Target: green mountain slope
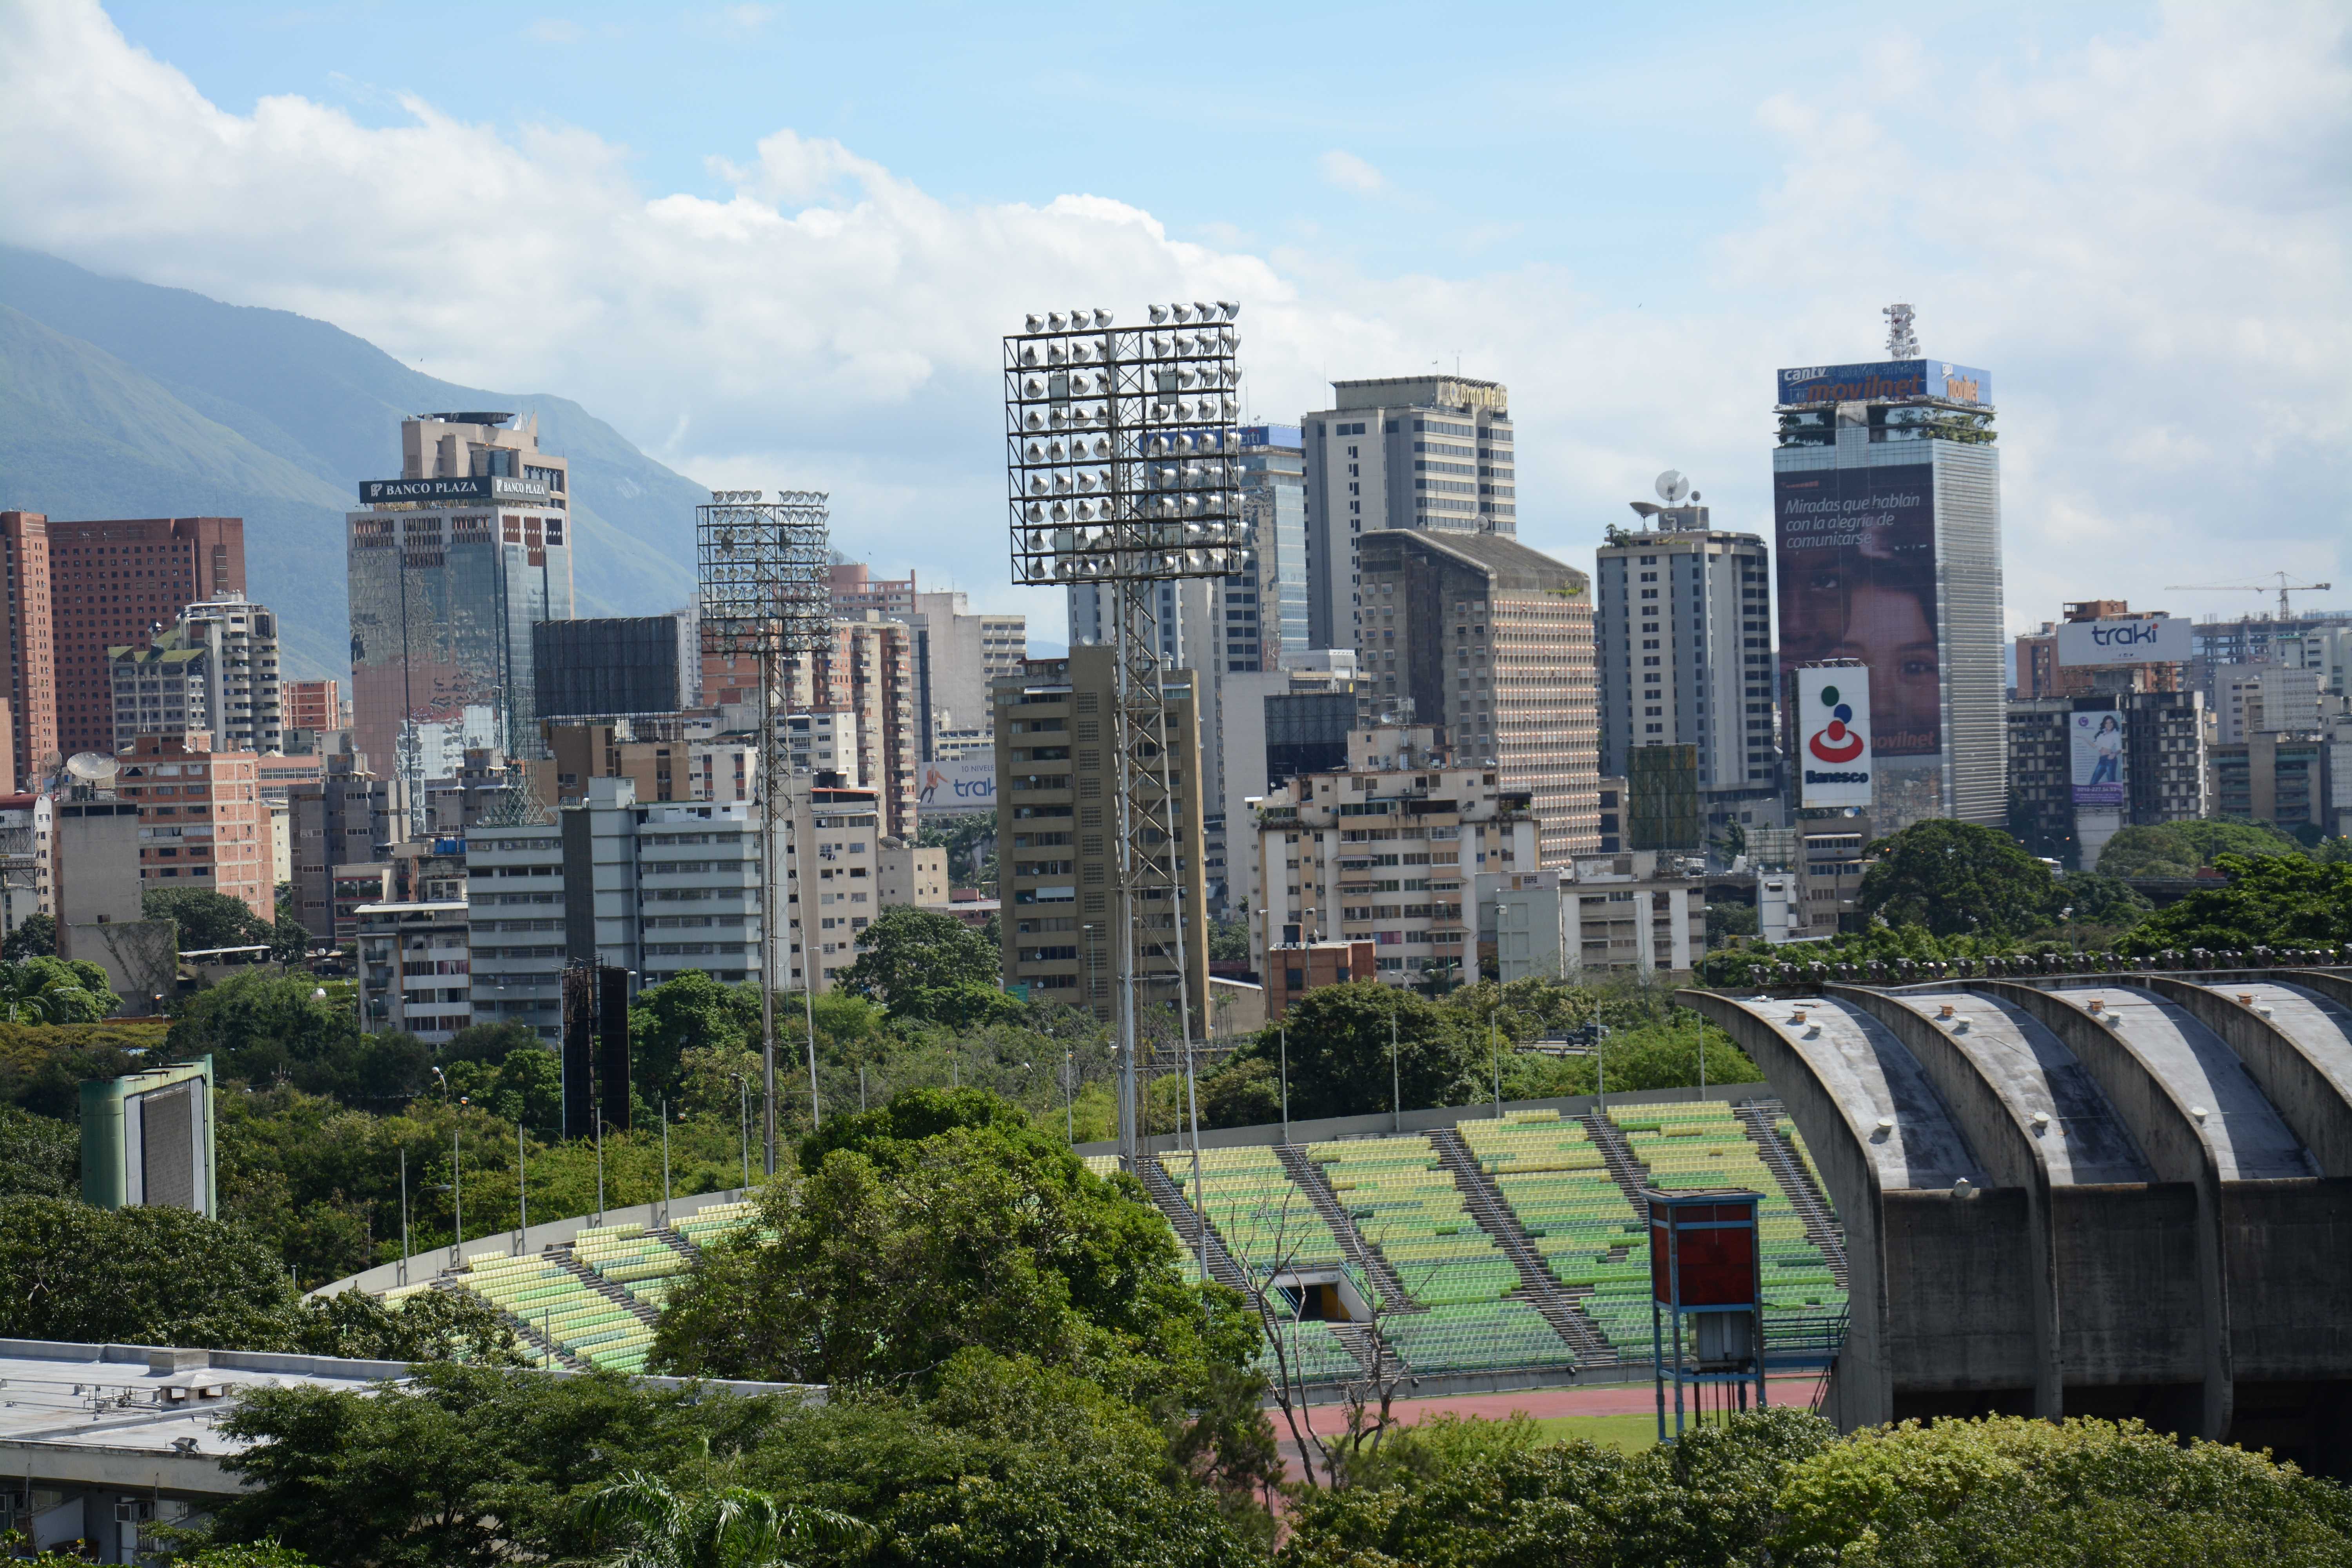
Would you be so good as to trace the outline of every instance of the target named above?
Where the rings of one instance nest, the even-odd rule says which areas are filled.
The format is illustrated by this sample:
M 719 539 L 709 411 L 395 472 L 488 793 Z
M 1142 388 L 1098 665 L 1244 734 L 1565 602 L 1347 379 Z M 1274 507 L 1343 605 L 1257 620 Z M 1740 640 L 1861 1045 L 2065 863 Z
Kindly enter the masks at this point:
M 348 661 L 341 513 L 354 505 L 357 481 L 397 473 L 399 420 L 422 410 L 492 407 L 538 414 L 542 447 L 572 459 L 577 611 L 583 615 L 655 614 L 684 604 L 693 586 L 692 510 L 708 490 L 647 458 L 611 427 L 566 398 L 466 388 L 416 373 L 356 336 L 291 312 L 228 306 L 191 292 L 104 278 L 33 251 L 0 248 L 0 505 L 61 517 L 235 515 L 246 518 L 250 590 L 281 614 L 290 670 L 337 674 Z

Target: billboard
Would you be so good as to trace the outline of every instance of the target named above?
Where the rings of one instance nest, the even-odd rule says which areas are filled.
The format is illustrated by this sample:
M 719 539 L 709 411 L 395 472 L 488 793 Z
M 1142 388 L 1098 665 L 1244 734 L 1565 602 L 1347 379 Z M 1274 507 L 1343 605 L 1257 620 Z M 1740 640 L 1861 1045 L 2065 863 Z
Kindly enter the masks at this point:
M 1802 807 L 1869 807 L 1873 799 L 1873 761 L 1870 670 L 1859 666 L 1800 668 L 1794 672 L 1799 721 L 1792 727 L 1798 761 L 1799 805 Z
M 362 502 L 374 504 L 399 501 L 428 503 L 499 501 L 542 504 L 550 500 L 550 487 L 542 480 L 499 476 L 461 476 L 438 478 L 360 481 L 358 489 Z
M 2071 714 L 2070 739 L 2073 802 L 2078 806 L 2121 806 L 2125 802 L 2126 734 L 2124 715 L 2118 712 L 2083 710 Z
M 1832 404 L 1840 402 L 1881 402 L 1916 397 L 1931 397 L 1965 405 L 1989 406 L 1992 403 L 1989 374 L 1980 369 L 1930 359 L 1785 368 L 1777 373 L 1775 405 Z
M 1942 751 L 1940 674 L 1932 466 L 1920 465 L 1783 472 L 1773 476 L 1782 687 L 1798 666 L 1857 659 L 1869 668 L 1867 728 L 1876 758 L 1936 756 Z M 1799 724 L 1811 723 L 1814 715 L 1800 701 Z
M 993 810 L 996 804 L 996 776 L 992 754 L 986 753 L 957 760 L 926 763 L 921 771 L 918 800 L 918 814 L 947 814 Z
M 2158 662 L 2187 662 L 2192 656 L 2191 623 L 2186 619 L 2158 617 L 2109 619 L 2060 623 L 2056 632 L 2056 661 L 2063 666 L 2112 666 Z

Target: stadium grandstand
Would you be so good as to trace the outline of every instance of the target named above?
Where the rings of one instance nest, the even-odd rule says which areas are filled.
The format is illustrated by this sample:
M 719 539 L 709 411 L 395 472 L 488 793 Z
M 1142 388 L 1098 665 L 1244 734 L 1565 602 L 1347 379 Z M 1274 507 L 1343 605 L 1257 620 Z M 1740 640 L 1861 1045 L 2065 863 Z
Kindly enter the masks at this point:
M 1818 963 L 1767 995 L 1682 992 L 1678 1000 L 1725 1028 L 1766 1074 L 1787 1122 L 1759 1102 L 1738 1111 L 1785 1192 L 1822 1191 L 1829 1207 L 1773 1216 L 1769 1297 L 1784 1311 L 1842 1296 L 1833 1282 L 1851 1280 L 1852 1314 L 1823 1410 L 1845 1428 L 1906 1417 L 1990 1413 L 2139 1416 L 2158 1429 L 2272 1449 L 2320 1474 L 2352 1472 L 2352 977 L 2338 969 L 2290 967 L 2297 954 L 2181 954 L 2197 969 L 1985 978 L 1964 973 L 1895 987 L 1827 984 Z M 1654 1149 L 1653 1177 L 1676 1181 L 1690 1163 L 1616 1117 L 1631 1149 Z M 1799 1230 L 1827 1258 L 1833 1286 L 1796 1243 Z M 1822 1247 L 1832 1212 L 1839 1247 Z

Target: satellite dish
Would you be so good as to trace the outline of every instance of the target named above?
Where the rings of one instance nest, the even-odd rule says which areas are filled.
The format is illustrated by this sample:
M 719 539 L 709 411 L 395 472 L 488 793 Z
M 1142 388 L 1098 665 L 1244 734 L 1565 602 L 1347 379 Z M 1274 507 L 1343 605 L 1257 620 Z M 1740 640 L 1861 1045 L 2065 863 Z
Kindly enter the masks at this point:
M 76 778 L 93 783 L 113 777 L 118 770 L 118 762 L 113 756 L 95 752 L 80 752 L 68 759 L 65 765 L 67 772 Z
M 1691 489 L 1690 481 L 1679 470 L 1668 469 L 1658 476 L 1654 482 L 1654 492 L 1669 505 L 1679 504 Z

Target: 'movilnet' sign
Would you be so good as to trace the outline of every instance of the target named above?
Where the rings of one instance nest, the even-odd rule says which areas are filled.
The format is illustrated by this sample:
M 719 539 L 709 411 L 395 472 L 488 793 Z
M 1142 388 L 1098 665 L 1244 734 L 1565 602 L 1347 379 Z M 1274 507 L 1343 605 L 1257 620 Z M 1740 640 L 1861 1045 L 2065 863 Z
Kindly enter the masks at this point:
M 406 479 L 361 481 L 358 488 L 361 501 L 371 504 L 399 501 L 422 502 L 513 501 L 528 503 L 548 501 L 551 493 L 548 486 L 541 480 L 495 476 L 468 476 L 410 479 Z
M 1920 397 L 1988 407 L 1992 403 L 1990 375 L 1982 370 L 1938 361 L 1913 360 L 1787 368 L 1779 371 L 1775 404 L 1781 405 L 1901 400 Z

